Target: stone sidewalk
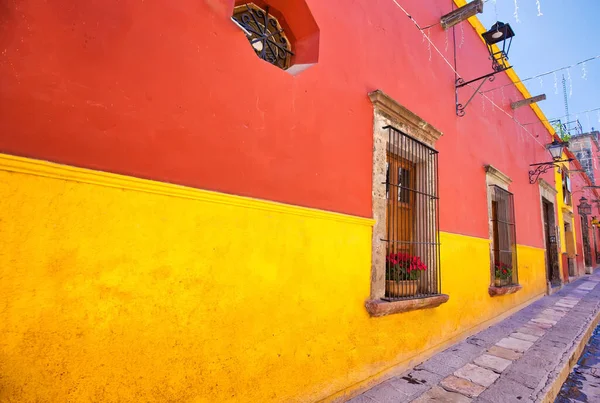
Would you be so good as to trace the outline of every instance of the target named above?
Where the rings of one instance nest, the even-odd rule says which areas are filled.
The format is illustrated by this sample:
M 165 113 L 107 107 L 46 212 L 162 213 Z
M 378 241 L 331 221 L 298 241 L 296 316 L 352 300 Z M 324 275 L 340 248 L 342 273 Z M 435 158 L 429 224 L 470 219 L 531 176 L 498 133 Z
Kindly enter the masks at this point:
M 600 271 L 592 275 L 583 277 L 567 285 L 553 295 L 544 297 L 495 325 L 474 335 L 438 354 L 402 375 L 392 378 L 352 399 L 349 403 L 454 402 L 463 403 L 472 402 L 493 403 L 503 402 L 537 402 L 549 399 L 553 401 L 562 381 L 561 375 L 569 372 L 574 353 L 588 341 L 584 339 L 600 310 Z

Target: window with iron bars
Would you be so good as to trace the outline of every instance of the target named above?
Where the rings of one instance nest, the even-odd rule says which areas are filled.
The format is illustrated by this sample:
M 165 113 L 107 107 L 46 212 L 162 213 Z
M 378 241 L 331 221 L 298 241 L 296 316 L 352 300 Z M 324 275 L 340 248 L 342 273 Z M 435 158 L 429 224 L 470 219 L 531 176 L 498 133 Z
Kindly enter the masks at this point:
M 425 144 L 387 125 L 388 135 L 387 148 L 386 197 L 387 201 L 386 220 L 386 261 L 386 276 L 385 299 L 391 300 L 421 298 L 441 293 L 439 224 L 438 171 L 438 152 Z
M 291 65 L 291 61 L 294 54 L 291 49 L 291 43 L 277 18 L 271 14 L 268 6 L 263 9 L 252 3 L 247 3 L 234 8 L 233 20 L 245 33 L 250 44 L 259 58 L 264 60 L 284 70 L 288 69 Z
M 498 286 L 518 285 L 517 255 L 516 250 L 516 231 L 514 209 L 514 199 L 513 194 L 502 188 L 496 185 L 490 185 L 491 195 L 492 248 L 492 271 L 493 285 Z

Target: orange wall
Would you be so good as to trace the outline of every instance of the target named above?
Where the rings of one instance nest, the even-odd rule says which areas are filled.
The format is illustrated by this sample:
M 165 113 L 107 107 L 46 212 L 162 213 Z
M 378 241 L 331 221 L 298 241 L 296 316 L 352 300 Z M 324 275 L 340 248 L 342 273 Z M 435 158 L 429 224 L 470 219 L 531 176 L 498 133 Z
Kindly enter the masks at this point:
M 445 133 L 436 146 L 440 151 L 441 230 L 487 238 L 488 232 L 484 164 L 492 164 L 514 179 L 510 189 L 515 195 L 518 243 L 543 248 L 538 188 L 528 183 L 529 164 L 549 159 L 542 146 L 550 138 L 540 125 L 528 126 L 534 136 L 525 132 L 513 120 L 476 96 L 463 119 L 454 114 L 454 73 L 433 49 L 431 56 L 421 34 L 392 1 L 306 0 L 320 31 L 319 63 L 296 77 L 257 59 L 242 33 L 229 19 L 234 0 L 186 0 L 178 1 L 90 0 L 85 2 L 21 0 L 2 13 L 0 69 L 0 152 L 44 159 L 84 167 L 369 217 L 371 213 L 372 107 L 366 93 L 381 89 Z M 464 43 L 457 53 L 458 73 L 469 79 L 492 71 L 485 47 L 474 30 L 465 23 Z M 436 22 L 451 6 L 432 0 L 412 0 L 401 2 L 423 26 Z M 528 106 L 512 111 L 508 103 L 523 97 L 512 87 L 505 88 L 504 99 L 497 93 L 493 99 L 524 124 L 537 119 Z M 452 61 L 452 30 L 446 34 L 438 25 L 430 30 L 432 41 Z M 484 89 L 509 83 L 504 73 Z M 463 103 L 473 91 L 464 87 L 458 94 Z M 516 38 L 512 46 L 526 46 Z M 553 184 L 551 173 L 545 178 Z

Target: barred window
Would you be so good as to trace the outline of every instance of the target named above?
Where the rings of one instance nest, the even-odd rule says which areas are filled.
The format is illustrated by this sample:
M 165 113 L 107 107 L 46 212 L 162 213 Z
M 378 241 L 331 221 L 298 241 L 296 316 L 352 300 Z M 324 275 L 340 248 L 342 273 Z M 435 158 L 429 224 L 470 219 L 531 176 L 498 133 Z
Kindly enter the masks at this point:
M 491 211 L 492 233 L 492 276 L 495 286 L 505 286 L 518 284 L 517 258 L 516 247 L 516 233 L 514 209 L 514 199 L 513 194 L 502 188 L 496 185 L 491 185 Z
M 250 43 L 258 57 L 284 70 L 288 69 L 291 65 L 291 58 L 293 54 L 290 42 L 280 23 L 276 17 L 271 14 L 268 5 L 264 10 L 253 3 L 249 3 L 235 7 L 232 19 L 245 33 Z
M 440 294 L 440 267 L 438 203 L 438 151 L 387 125 L 388 130 L 386 171 L 386 197 L 387 201 L 386 220 L 386 263 L 386 278 L 385 297 L 387 300 L 417 298 Z

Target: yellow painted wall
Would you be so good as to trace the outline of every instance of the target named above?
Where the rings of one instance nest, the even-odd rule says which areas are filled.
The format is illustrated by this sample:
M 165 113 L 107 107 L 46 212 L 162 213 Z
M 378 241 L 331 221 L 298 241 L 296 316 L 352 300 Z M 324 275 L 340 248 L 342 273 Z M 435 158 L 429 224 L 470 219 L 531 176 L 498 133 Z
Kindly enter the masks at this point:
M 490 277 L 489 240 L 442 233 L 442 288 L 451 300 L 438 308 L 372 319 L 363 306 L 369 295 L 371 220 L 202 191 L 7 156 L 0 156 L 0 401 L 38 402 L 306 402 L 352 394 L 363 380 L 377 381 L 395 365 L 414 364 L 452 339 L 466 335 L 480 325 L 545 293 L 544 250 L 518 246 L 519 276 L 523 290 L 513 295 L 491 298 L 487 292 Z
M 563 268 L 562 253 L 566 253 L 566 237 L 564 221 L 564 214 L 563 210 L 567 210 L 572 213 L 574 208 L 572 206 L 575 201 L 573 194 L 572 196 L 571 205 L 566 205 L 564 202 L 564 195 L 562 187 L 562 176 L 558 168 L 554 168 L 555 178 L 555 187 L 557 191 L 557 202 L 556 206 L 557 212 L 557 226 L 559 227 L 560 245 L 560 250 L 561 256 L 559 256 L 560 275 L 564 282 L 568 282 L 568 278 L 563 278 Z M 574 245 L 576 245 L 576 226 L 574 222 L 571 226 L 572 234 Z M 570 164 L 566 163 L 560 163 L 561 169 L 568 169 Z M 563 153 L 561 159 L 567 160 L 569 158 Z M 575 220 L 574 216 L 573 220 Z

